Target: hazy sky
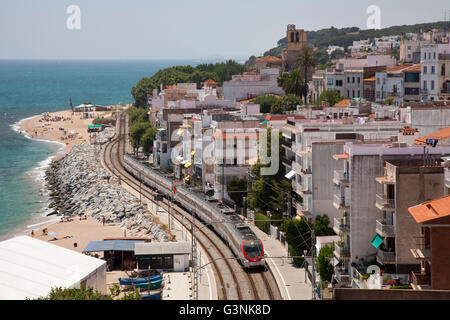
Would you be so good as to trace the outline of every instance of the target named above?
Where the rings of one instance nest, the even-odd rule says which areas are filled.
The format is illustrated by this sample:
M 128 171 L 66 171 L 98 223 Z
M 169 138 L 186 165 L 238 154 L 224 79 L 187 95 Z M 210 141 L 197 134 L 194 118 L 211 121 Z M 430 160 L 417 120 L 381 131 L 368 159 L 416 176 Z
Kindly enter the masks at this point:
M 369 5 L 375 4 L 381 8 L 381 27 L 396 25 L 441 21 L 447 16 L 450 9 L 450 0 L 262 0 L 128 0 L 0 0 L 0 59 L 169 59 L 231 57 L 235 58 L 261 54 L 266 50 L 275 46 L 276 42 L 285 35 L 286 25 L 291 23 L 306 30 L 315 30 L 331 26 L 338 27 L 356 26 L 365 29 L 368 16 L 365 11 Z M 78 5 L 81 10 L 81 30 L 69 30 L 65 24 L 70 15 L 65 12 L 70 5 Z

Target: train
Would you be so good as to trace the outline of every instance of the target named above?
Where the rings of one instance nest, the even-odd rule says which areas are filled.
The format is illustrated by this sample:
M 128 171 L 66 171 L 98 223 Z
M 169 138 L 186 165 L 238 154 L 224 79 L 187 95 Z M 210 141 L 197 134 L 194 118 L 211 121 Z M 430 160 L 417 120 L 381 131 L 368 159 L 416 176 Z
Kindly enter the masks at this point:
M 251 229 L 236 213 L 233 209 L 212 201 L 204 193 L 193 190 L 185 185 L 180 183 L 171 176 L 164 174 L 160 170 L 152 168 L 142 163 L 130 155 L 124 155 L 123 163 L 125 170 L 136 178 L 141 179 L 142 183 L 154 190 L 159 194 L 201 220 L 208 226 L 212 228 L 224 241 L 245 269 L 265 268 L 264 250 L 263 243 L 255 234 Z

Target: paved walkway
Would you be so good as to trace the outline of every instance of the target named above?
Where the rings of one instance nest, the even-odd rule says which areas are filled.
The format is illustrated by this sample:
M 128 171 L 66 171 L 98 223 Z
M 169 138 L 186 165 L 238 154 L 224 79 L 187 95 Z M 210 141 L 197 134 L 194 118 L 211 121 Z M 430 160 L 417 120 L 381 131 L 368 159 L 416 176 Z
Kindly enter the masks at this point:
M 289 256 L 288 255 L 286 248 L 281 242 L 268 235 L 253 225 L 250 225 L 251 228 L 263 243 L 265 254 L 267 256 L 266 261 L 278 284 L 282 298 L 285 300 L 312 300 L 312 289 L 310 281 L 305 276 L 305 269 L 295 267 L 291 258 L 281 258 Z

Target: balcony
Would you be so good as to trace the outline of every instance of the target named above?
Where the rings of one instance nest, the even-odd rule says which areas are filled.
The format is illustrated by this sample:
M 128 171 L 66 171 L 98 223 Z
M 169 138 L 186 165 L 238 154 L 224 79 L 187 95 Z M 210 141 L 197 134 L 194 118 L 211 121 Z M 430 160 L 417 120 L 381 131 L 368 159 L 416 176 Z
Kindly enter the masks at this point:
M 292 163 L 292 168 L 296 173 L 300 175 L 301 173 L 302 168 L 298 162 L 294 161 Z
M 335 278 L 339 285 L 341 286 L 350 285 L 351 283 L 351 277 L 349 272 L 345 270 L 346 269 L 341 267 L 335 269 Z
M 380 220 L 376 220 L 376 232 L 380 235 L 384 237 L 395 237 L 396 234 L 395 227 L 394 225 L 387 224 L 385 220 L 383 219 L 378 219 Z
M 350 207 L 350 203 L 347 198 L 347 197 L 336 194 L 334 197 L 333 204 L 336 209 L 340 210 L 344 210 L 349 208 Z
M 376 258 L 379 264 L 395 264 L 396 262 L 396 256 L 395 251 L 389 252 L 379 249 L 377 251 Z
M 395 211 L 395 199 L 388 199 L 386 196 L 378 194 L 376 196 L 376 207 L 381 210 L 384 211 Z
M 341 185 L 348 186 L 349 182 L 349 174 L 343 170 L 335 170 L 334 173 L 333 183 L 334 183 L 337 185 Z
M 281 143 L 283 147 L 290 149 L 292 148 L 292 142 L 291 140 L 283 139 L 282 139 Z
M 293 162 L 296 159 L 291 159 L 293 158 L 289 159 L 284 157 L 282 159 L 282 163 L 289 167 L 291 167 Z
M 350 231 L 350 225 L 347 221 L 346 223 L 346 218 L 342 218 L 338 219 L 336 218 L 334 219 L 334 223 L 333 230 L 334 230 L 336 234 L 342 234 L 349 233 Z
M 412 286 L 414 290 L 424 290 L 431 289 L 431 279 L 430 275 L 423 273 L 416 273 L 412 272 L 412 281 L 411 286 Z
M 335 247 L 334 252 L 335 257 L 339 260 L 350 259 L 350 248 L 347 247 L 346 248 L 344 244 L 342 247 L 337 243 L 335 243 Z

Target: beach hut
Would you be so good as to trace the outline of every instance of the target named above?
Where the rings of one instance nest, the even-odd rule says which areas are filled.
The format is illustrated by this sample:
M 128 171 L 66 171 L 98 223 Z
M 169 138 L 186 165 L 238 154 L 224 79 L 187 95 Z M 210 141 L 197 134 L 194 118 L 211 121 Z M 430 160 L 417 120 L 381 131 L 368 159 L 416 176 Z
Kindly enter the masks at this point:
M 124 269 L 133 269 L 136 263 L 136 259 L 134 255 L 135 243 L 144 243 L 147 239 L 139 238 L 120 238 L 118 239 L 107 239 L 103 241 L 95 241 L 89 242 L 85 249 L 84 248 L 83 253 L 95 253 L 104 252 L 104 259 L 108 262 L 108 266 L 109 270 Z
M 191 252 L 191 246 L 189 242 L 154 242 L 150 243 L 135 243 L 134 253 L 137 259 L 138 266 L 138 270 L 155 270 L 159 271 L 184 272 L 189 269 L 189 256 Z
M 54 287 L 70 288 L 91 287 L 103 293 L 107 293 L 106 282 L 106 261 L 98 259 L 40 240 L 25 236 L 21 236 L 0 242 L 0 300 L 22 300 L 47 296 Z

